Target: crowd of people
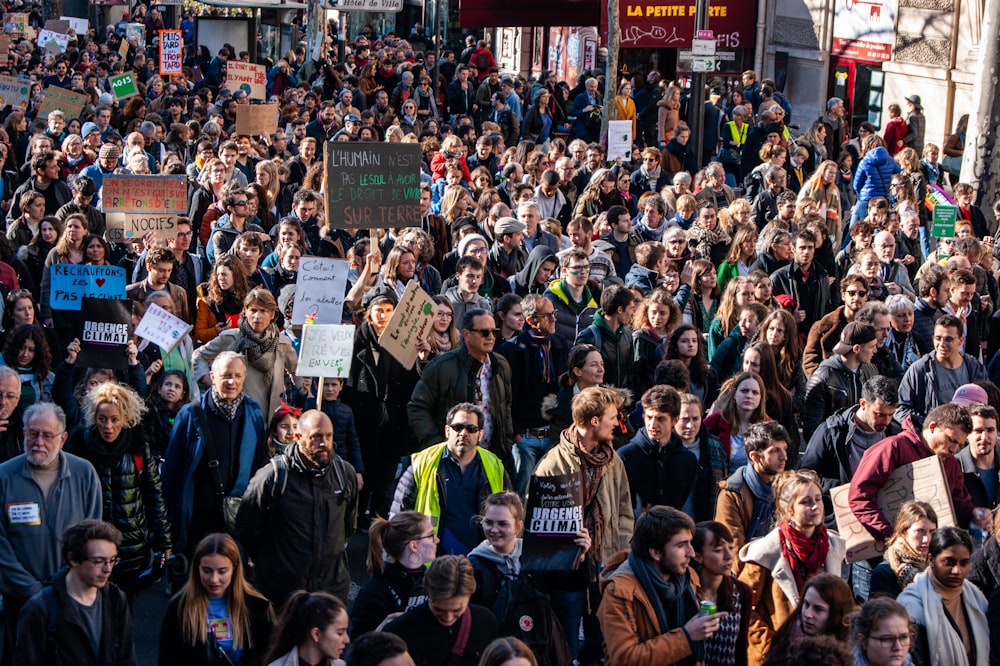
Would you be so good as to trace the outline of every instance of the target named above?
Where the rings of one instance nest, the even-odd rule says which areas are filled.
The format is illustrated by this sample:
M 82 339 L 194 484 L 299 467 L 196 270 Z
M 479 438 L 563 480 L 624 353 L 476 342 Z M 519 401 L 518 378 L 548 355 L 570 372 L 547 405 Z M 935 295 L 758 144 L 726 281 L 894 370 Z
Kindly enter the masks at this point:
M 13 39 L 9 68 L 36 80 L 29 106 L 8 111 L 0 139 L 2 329 L 0 342 L 0 582 L 4 620 L 3 664 L 135 664 L 131 604 L 163 576 L 172 594 L 161 622 L 159 664 L 300 666 L 304 664 L 523 666 L 674 664 L 986 665 L 1000 658 L 990 638 L 1000 631 L 999 461 L 996 455 L 1000 378 L 995 208 L 984 213 L 934 143 L 926 143 L 920 97 L 892 106 L 883 132 L 864 122 L 852 133 L 842 100 L 835 98 L 801 136 L 793 135 L 791 104 L 772 82 L 745 71 L 739 84 L 714 81 L 704 99 L 651 69 L 612 82 L 595 70 L 568 84 L 546 70 L 536 77 L 502 75 L 485 40 L 436 55 L 418 25 L 407 40 L 366 30 L 346 45 L 345 60 L 309 58 L 303 45 L 267 65 L 267 99 L 281 119 L 274 135 L 237 135 L 236 107 L 251 102 L 246 90 L 226 87 L 226 62 L 247 54 L 188 48 L 183 75 L 160 76 L 153 34 L 164 20 L 141 4 L 123 23 L 72 38 L 64 54 L 41 50 L 29 39 Z M 377 234 L 325 215 L 323 144 L 329 140 L 420 144 L 420 217 Z M 170 350 L 136 336 L 104 367 L 82 367 L 82 313 L 52 307 L 53 275 L 61 264 L 125 267 L 133 325 L 155 304 L 192 327 Z M 311 255 L 349 261 L 343 321 L 356 326 L 349 375 L 321 382 L 296 374 L 303 327 L 291 324 L 300 260 Z M 102 211 L 103 182 L 111 174 L 187 176 L 189 211 L 168 240 L 126 239 Z M 548 477 L 579 478 L 580 513 L 565 541 L 572 558 L 557 571 L 533 569 L 524 538 L 529 490 Z M 411 282 L 433 299 L 432 323 L 411 365 L 381 342 L 401 297 Z M 939 459 L 941 496 L 895 502 L 890 516 L 880 496 L 901 466 Z M 633 120 L 634 149 L 628 160 L 607 160 L 600 129 L 605 104 L 615 120 Z M 931 187 L 953 193 L 959 214 L 953 233 L 934 237 L 926 194 Z M 82 92 L 89 100 L 77 117 L 39 109 L 51 86 Z M 352 582 L 347 540 L 367 532 L 367 580 Z M 138 94 L 118 101 L 107 78 L 132 70 Z M 123 43 L 126 22 L 145 22 L 151 46 Z M 845 505 L 861 531 L 839 535 L 836 511 Z M 691 115 L 704 120 L 704 144 L 689 146 Z M 848 556 L 847 536 L 867 542 L 869 559 Z M 945 144 L 945 158 L 961 154 L 965 134 Z

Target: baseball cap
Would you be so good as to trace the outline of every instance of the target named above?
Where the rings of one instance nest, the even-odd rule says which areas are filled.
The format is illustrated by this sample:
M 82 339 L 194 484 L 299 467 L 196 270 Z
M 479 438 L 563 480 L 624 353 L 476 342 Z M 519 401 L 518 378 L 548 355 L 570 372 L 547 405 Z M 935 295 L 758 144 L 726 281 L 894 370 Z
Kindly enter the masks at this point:
M 988 404 L 988 396 L 986 392 L 982 387 L 975 384 L 966 384 L 961 386 L 955 391 L 952 402 L 968 408 L 976 404 Z
M 354 114 L 347 114 L 344 119 L 344 122 L 354 122 L 359 123 L 361 122 L 361 118 Z
M 834 346 L 833 350 L 834 354 L 843 355 L 850 353 L 855 345 L 861 345 L 876 340 L 877 336 L 875 328 L 871 325 L 855 322 L 851 322 L 842 331 L 839 342 Z

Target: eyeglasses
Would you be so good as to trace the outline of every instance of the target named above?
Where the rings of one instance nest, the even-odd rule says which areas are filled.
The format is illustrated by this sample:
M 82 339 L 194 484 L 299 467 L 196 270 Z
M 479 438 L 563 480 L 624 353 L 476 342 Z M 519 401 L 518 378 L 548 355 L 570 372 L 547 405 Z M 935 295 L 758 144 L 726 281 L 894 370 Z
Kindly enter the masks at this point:
M 424 535 L 421 536 L 413 539 L 413 541 L 420 541 L 428 539 L 432 539 L 436 537 L 435 533 L 432 531 L 431 533 Z
M 473 424 L 456 423 L 454 424 L 449 424 L 449 427 L 453 430 L 457 432 L 467 431 L 470 434 L 477 434 L 480 430 L 480 426 Z
M 62 433 L 52 433 L 44 432 L 32 429 L 25 430 L 26 441 L 31 442 L 40 438 L 47 443 L 51 443 L 55 441 L 60 437 Z
M 471 332 L 477 333 L 484 338 L 491 338 L 499 337 L 500 333 L 499 329 L 490 328 L 492 329 L 465 329 Z
M 446 319 L 451 319 L 454 317 L 453 313 L 449 312 L 439 312 L 435 314 L 436 317 Z
M 473 255 L 485 254 L 488 252 L 488 248 L 470 248 L 466 250 L 466 254 L 475 254 Z
M 911 635 L 909 633 L 905 634 L 884 636 L 870 636 L 868 638 L 879 642 L 883 647 L 888 648 L 892 647 L 898 641 L 903 646 L 909 645 L 912 639 Z
M 858 296 L 863 297 L 867 296 L 868 291 L 862 290 L 845 290 L 845 294 L 849 296 Z
M 97 557 L 88 557 L 86 560 L 97 567 L 102 569 L 107 566 L 112 568 L 122 562 L 120 557 L 109 558 Z
M 543 312 L 545 313 L 536 312 L 531 318 L 538 319 L 548 319 L 555 316 L 554 310 L 553 312 Z
M 242 201 L 239 201 L 233 202 L 232 206 L 246 206 L 248 203 L 247 199 Z

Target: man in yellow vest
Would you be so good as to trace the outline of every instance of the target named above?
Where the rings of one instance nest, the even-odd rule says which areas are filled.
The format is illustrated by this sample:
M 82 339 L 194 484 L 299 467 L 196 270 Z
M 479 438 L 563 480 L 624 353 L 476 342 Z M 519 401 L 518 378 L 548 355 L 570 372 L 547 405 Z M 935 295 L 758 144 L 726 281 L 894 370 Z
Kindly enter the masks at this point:
M 471 403 L 458 403 L 447 412 L 445 428 L 446 441 L 431 446 L 412 455 L 408 467 L 397 484 L 389 516 L 404 510 L 416 510 L 430 517 L 435 534 L 439 539 L 438 554 L 465 555 L 482 542 L 483 536 L 477 521 L 471 519 L 479 513 L 483 501 L 492 493 L 511 489 L 511 483 L 498 456 L 479 446 L 485 416 L 479 407 Z

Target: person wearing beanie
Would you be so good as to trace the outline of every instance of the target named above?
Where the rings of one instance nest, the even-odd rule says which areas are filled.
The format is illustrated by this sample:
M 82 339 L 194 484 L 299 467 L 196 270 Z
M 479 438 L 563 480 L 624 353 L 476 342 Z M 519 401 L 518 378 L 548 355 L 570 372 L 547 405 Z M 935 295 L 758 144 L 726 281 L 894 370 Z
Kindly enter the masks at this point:
M 78 176 L 89 178 L 93 181 L 96 193 L 91 205 L 99 209 L 101 205 L 100 196 L 102 189 L 104 176 L 113 173 L 119 166 L 118 161 L 121 155 L 121 149 L 115 143 L 104 143 L 98 153 L 98 159 L 96 163 L 84 168 Z
M 84 148 L 98 154 L 103 142 L 99 126 L 93 122 L 87 122 L 82 125 L 81 136 L 83 138 Z
M 479 233 L 465 235 L 458 243 L 456 262 L 466 256 L 473 256 L 481 262 L 486 263 L 488 259 L 488 251 L 489 245 L 487 239 Z M 479 286 L 478 293 L 482 296 L 495 301 L 511 291 L 509 282 L 501 277 L 487 266 L 482 281 Z M 457 277 L 453 274 L 442 283 L 442 294 L 458 284 Z

